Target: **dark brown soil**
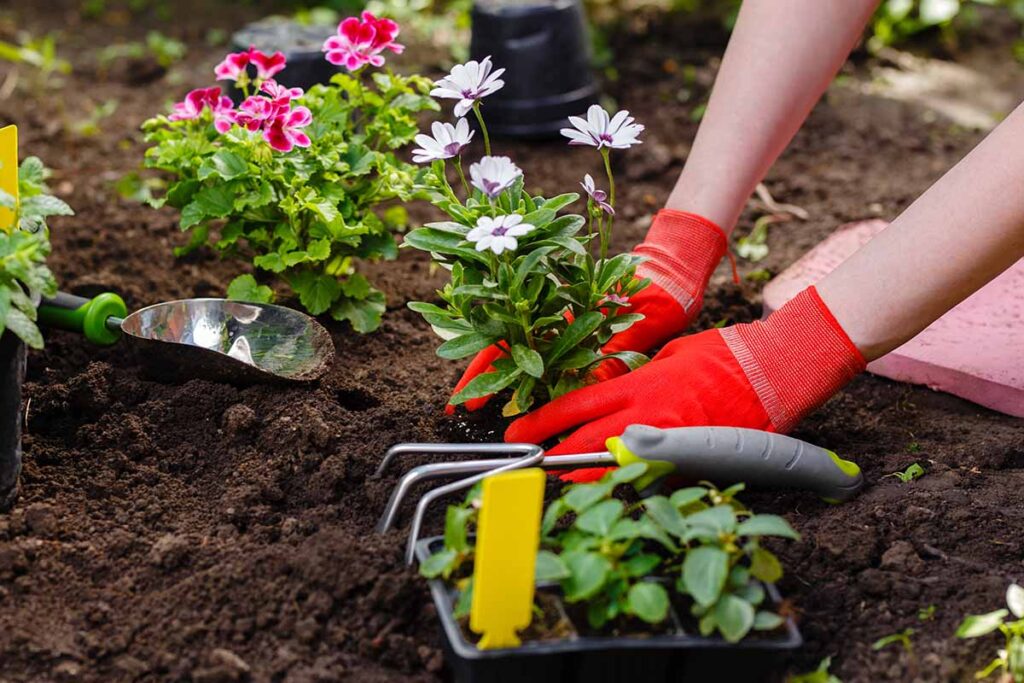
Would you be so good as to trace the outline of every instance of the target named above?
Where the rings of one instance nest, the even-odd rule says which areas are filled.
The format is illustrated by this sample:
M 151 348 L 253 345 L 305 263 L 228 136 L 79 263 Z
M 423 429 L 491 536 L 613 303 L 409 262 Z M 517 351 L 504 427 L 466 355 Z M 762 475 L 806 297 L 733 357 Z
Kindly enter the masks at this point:
M 20 504 L 0 519 L 0 680 L 433 681 L 442 667 L 435 616 L 424 583 L 401 565 L 402 533 L 379 536 L 372 529 L 395 478 L 367 479 L 387 447 L 401 441 L 433 441 L 481 431 L 447 420 L 440 409 L 462 366 L 434 357 L 435 338 L 404 302 L 429 297 L 440 282 L 420 254 L 404 253 L 399 262 L 371 269 L 389 295 L 390 310 L 380 331 L 364 338 L 329 322 L 339 356 L 330 374 L 314 388 L 235 387 L 199 380 L 173 386 L 149 381 L 123 348 L 96 349 L 77 336 L 56 332 L 30 361 L 27 453 Z M 861 498 L 836 508 L 798 494 L 752 494 L 745 499 L 757 509 L 785 514 L 805 540 L 778 547 L 788 572 L 782 586 L 808 640 L 791 671 L 810 670 L 826 655 L 834 655 L 834 671 L 845 681 L 966 680 L 996 649 L 995 639 L 962 643 L 951 636 L 962 615 L 998 608 L 1008 581 L 1023 578 L 1024 424 L 940 393 L 864 376 L 806 422 L 796 434 L 859 461 L 869 482 Z M 206 251 L 175 261 L 170 248 L 183 242 L 174 215 L 120 199 L 111 184 L 140 165 L 139 123 L 191 87 L 206 84 L 219 51 L 205 45 L 207 28 L 229 29 L 261 13 L 252 4 L 171 2 L 179 23 L 120 14 L 84 23 L 70 3 L 8 3 L 0 12 L 0 33 L 62 31 L 61 51 L 79 67 L 63 89 L 14 95 L 0 102 L 0 121 L 20 124 L 23 153 L 37 154 L 58 171 L 52 185 L 79 213 L 54 223 L 54 265 L 64 288 L 79 293 L 115 289 L 133 306 L 181 297 L 218 295 L 239 267 Z M 891 218 L 980 139 L 912 106 L 876 99 L 842 83 L 834 87 L 766 181 L 777 199 L 806 207 L 810 220 L 773 226 L 766 268 L 776 273 L 842 222 L 878 215 Z M 690 112 L 705 97 L 720 47 L 675 39 L 672 25 L 641 23 L 618 43 L 620 79 L 608 89 L 647 126 L 646 144 L 621 159 L 621 248 L 635 244 L 674 181 L 696 127 Z M 94 50 L 115 37 L 137 39 L 154 27 L 190 43 L 189 59 L 161 80 L 145 66 L 96 74 Z M 530 187 L 562 192 L 586 171 L 597 172 L 596 156 L 555 143 L 503 146 L 526 170 Z M 757 287 L 731 285 L 724 266 L 713 281 L 700 326 L 753 319 L 760 313 Z M 985 65 L 1019 96 L 1022 82 L 1008 50 L 1015 30 L 1000 23 L 959 57 Z M 98 136 L 83 138 L 62 128 L 110 97 L 121 102 Z M 915 628 L 913 656 L 896 647 L 873 653 L 873 640 L 908 627 Z M 910 485 L 882 476 L 918 461 L 928 473 Z M 935 604 L 934 619 L 918 621 L 918 609 Z M 847 83 L 865 78 L 862 66 L 849 67 Z M 697 65 L 691 82 L 682 64 Z

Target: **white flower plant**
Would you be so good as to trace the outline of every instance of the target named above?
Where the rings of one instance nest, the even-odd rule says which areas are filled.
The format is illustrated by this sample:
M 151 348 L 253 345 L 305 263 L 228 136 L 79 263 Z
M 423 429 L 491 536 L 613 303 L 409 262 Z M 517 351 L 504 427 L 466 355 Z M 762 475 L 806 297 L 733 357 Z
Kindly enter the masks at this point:
M 599 189 L 589 174 L 580 183 L 587 195 L 587 217 L 560 212 L 581 198 L 576 192 L 547 198 L 526 193 L 523 173 L 509 157 L 492 155 L 481 106 L 482 98 L 502 88 L 502 69 L 494 70 L 489 58 L 456 66 L 430 94 L 441 99 L 456 99 L 457 124 L 433 123 L 431 135 L 418 135 L 414 161 L 431 164 L 422 176 L 422 189 L 450 220 L 428 224 L 405 235 L 404 246 L 431 252 L 436 262 L 450 272 L 451 280 L 437 293 L 442 305 L 413 301 L 408 307 L 422 314 L 444 341 L 436 351 L 442 359 L 463 359 L 495 345 L 501 350 L 491 369 L 470 382 L 449 401 L 455 405 L 512 388 L 512 393 L 502 412 L 508 418 L 588 383 L 591 371 L 610 356 L 621 360 L 632 369 L 648 361 L 644 355 L 630 351 L 602 356 L 601 347 L 615 334 L 628 328 L 644 316 L 630 312 L 630 298 L 649 283 L 634 276 L 641 259 L 631 254 L 607 255 L 614 216 L 614 186 L 609 151 L 638 144 L 642 128 L 624 111 L 611 116 L 599 106 L 592 106 L 586 118 L 571 117 L 573 128 L 562 131 L 572 144 L 592 145 L 603 155 L 609 192 Z M 485 156 L 470 166 L 467 180 L 461 157 L 475 135 L 464 117 L 473 112 L 484 140 Z M 448 162 L 452 161 L 459 179 L 457 191 L 448 180 Z

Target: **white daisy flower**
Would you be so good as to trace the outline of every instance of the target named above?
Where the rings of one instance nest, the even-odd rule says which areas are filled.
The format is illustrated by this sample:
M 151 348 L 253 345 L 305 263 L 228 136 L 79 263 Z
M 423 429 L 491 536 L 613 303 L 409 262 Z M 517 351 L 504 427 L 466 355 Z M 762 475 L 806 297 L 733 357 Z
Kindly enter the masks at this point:
M 474 60 L 454 66 L 449 75 L 436 82 L 430 95 L 434 97 L 459 100 L 454 111 L 457 117 L 464 117 L 477 101 L 501 89 L 505 83 L 498 78 L 504 73 L 505 69 L 492 70 L 491 58 L 489 56 L 478 62 Z
M 642 142 L 637 137 L 644 130 L 644 126 L 636 123 L 626 110 L 619 111 L 612 117 L 601 107 L 595 104 L 589 108 L 586 120 L 577 116 L 570 116 L 569 121 L 575 128 L 562 128 L 561 134 L 570 139 L 569 145 L 589 145 L 600 149 L 604 147 L 623 149 Z
M 513 252 L 519 247 L 517 238 L 527 234 L 536 227 L 530 224 L 522 223 L 523 217 L 517 214 L 512 214 L 493 218 L 485 216 L 479 219 L 476 226 L 466 236 L 467 240 L 474 243 L 477 251 L 491 250 L 494 254 L 499 255 L 506 251 Z
M 471 165 L 470 170 L 471 184 L 492 199 L 496 197 L 513 184 L 517 178 L 522 176 L 523 172 L 513 163 L 509 157 L 501 156 L 486 156 L 481 158 L 479 162 Z
M 418 163 L 428 163 L 435 160 L 448 159 L 459 155 L 465 147 L 469 145 L 475 132 L 470 130 L 467 120 L 462 118 L 454 125 L 448 123 L 434 122 L 431 129 L 433 137 L 424 134 L 416 135 L 415 140 L 420 148 L 413 150 L 413 162 Z

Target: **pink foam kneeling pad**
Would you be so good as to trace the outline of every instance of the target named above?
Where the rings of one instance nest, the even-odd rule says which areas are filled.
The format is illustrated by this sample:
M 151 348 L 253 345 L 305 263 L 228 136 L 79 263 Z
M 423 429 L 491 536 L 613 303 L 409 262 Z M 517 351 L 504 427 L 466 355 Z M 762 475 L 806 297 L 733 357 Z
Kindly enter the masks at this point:
M 949 312 L 907 343 L 867 366 L 870 372 L 896 380 L 924 385 L 956 395 L 1001 412 L 1024 418 L 1024 260 L 1022 260 Z M 819 280 L 856 251 L 887 225 L 886 221 L 870 220 L 842 226 L 766 286 L 764 292 L 765 314 L 777 309 L 803 289 Z

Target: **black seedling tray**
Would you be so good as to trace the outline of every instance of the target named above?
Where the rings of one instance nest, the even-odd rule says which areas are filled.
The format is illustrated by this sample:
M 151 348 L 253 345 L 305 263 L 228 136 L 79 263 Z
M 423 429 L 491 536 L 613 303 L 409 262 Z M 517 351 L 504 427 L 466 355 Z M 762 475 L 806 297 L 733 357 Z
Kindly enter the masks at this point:
M 610 637 L 576 636 L 562 640 L 525 642 L 519 649 L 481 650 L 467 640 L 453 615 L 454 591 L 441 580 L 430 580 L 429 585 L 443 627 L 443 647 L 447 664 L 457 683 L 650 683 L 750 682 L 765 679 L 775 672 L 784 656 L 802 646 L 803 638 L 790 617 L 776 635 L 749 638 L 732 645 L 720 638 L 687 634 L 677 627 L 674 633 L 644 637 Z M 420 540 L 415 548 L 420 563 L 443 546 L 443 538 L 436 537 Z M 782 600 L 776 589 L 769 585 L 766 589 L 771 600 L 777 604 Z
M 0 334 L 0 512 L 7 510 L 14 503 L 18 488 L 18 480 L 21 468 L 22 397 L 22 388 L 26 367 L 26 350 L 24 344 L 12 333 L 8 331 Z

